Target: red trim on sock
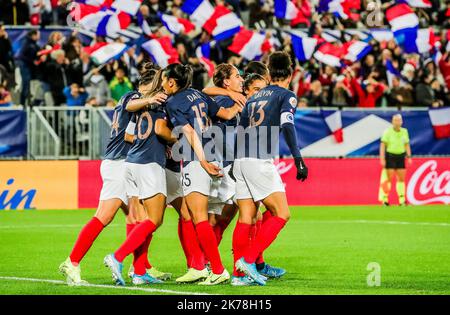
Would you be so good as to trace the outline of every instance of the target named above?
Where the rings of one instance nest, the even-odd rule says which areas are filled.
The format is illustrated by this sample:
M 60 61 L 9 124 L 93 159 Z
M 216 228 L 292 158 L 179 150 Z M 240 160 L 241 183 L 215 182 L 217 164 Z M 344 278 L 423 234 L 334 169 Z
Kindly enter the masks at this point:
M 285 225 L 287 221 L 279 217 L 275 216 L 270 218 L 264 223 L 263 223 L 260 231 L 257 236 L 255 241 L 251 245 L 245 253 L 244 258 L 247 263 L 255 263 L 257 257 L 261 253 L 275 240 L 278 234 Z
M 70 255 L 70 259 L 72 263 L 78 264 L 83 258 L 90 248 L 95 240 L 103 229 L 104 229 L 104 225 L 102 223 L 97 217 L 93 217 L 83 228 L 80 232 L 75 244 Z
M 207 220 L 195 224 L 197 225 L 195 226 L 200 245 L 204 253 L 211 264 L 211 268 L 214 274 L 221 274 L 224 270 L 223 263 L 222 265 L 221 259 L 216 240 L 215 235 L 211 226 Z
M 205 260 L 203 252 L 201 247 L 199 241 L 196 230 L 192 221 L 193 220 L 187 220 L 181 219 L 181 223 L 182 243 L 183 249 L 185 249 L 185 253 L 187 261 L 188 268 L 193 268 L 197 270 L 203 270 L 205 267 L 204 259 Z
M 254 238 L 252 239 L 255 240 L 256 238 L 256 237 L 260 230 L 263 223 L 263 219 L 259 220 L 257 220 L 256 225 L 256 233 Z M 258 264 L 264 263 L 263 251 L 258 256 L 255 262 Z M 271 212 L 267 211 L 265 211 L 269 213 Z M 269 216 L 266 217 L 269 218 Z
M 127 238 L 128 236 L 131 232 L 136 226 L 138 224 L 126 224 L 126 234 Z

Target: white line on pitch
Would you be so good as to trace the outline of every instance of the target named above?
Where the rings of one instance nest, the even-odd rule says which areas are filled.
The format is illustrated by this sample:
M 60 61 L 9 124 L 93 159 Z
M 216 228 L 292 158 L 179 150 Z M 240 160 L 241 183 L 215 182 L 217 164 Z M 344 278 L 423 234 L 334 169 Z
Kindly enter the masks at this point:
M 77 287 L 90 287 L 97 288 L 114 289 L 135 291 L 139 291 L 157 293 L 165 293 L 181 295 L 211 295 L 211 294 L 199 292 L 194 292 L 178 291 L 162 289 L 149 288 L 135 287 L 126 287 L 109 285 L 91 284 L 86 284 Z M 0 280 L 11 280 L 20 281 L 37 282 L 44 283 L 61 284 L 66 285 L 66 282 L 61 280 L 41 279 L 30 278 L 12 277 L 6 277 L 0 276 Z
M 431 226 L 435 226 L 450 227 L 450 223 L 438 222 L 414 222 L 394 221 L 372 220 L 317 220 L 301 220 L 302 223 L 314 223 L 337 224 L 341 224 L 339 223 L 350 224 L 358 223 L 365 224 L 378 224 L 399 225 L 412 225 Z

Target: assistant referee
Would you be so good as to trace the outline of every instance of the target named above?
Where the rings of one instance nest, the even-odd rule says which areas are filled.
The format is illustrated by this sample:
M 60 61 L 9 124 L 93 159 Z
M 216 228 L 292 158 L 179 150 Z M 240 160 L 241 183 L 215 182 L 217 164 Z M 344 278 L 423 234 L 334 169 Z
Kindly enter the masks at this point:
M 383 190 L 382 202 L 386 205 L 389 205 L 388 197 L 390 192 L 391 184 L 394 176 L 397 176 L 397 180 L 396 189 L 400 205 L 406 205 L 406 200 L 405 195 L 406 191 L 405 182 L 406 173 L 405 162 L 405 156 L 407 159 L 408 165 L 412 165 L 411 154 L 411 150 L 409 136 L 407 129 L 402 127 L 403 122 L 401 114 L 397 114 L 392 117 L 392 126 L 385 130 L 381 138 L 380 149 L 380 162 L 382 166 L 387 172 L 388 181 Z

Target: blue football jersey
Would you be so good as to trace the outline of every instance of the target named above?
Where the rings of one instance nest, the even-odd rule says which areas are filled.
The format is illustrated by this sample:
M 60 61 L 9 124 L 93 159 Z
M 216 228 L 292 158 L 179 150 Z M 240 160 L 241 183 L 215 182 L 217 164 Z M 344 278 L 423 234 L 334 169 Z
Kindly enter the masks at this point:
M 141 164 L 156 163 L 164 168 L 166 163 L 166 141 L 158 136 L 155 132 L 155 127 L 157 120 L 161 119 L 166 120 L 167 118 L 166 113 L 160 109 L 155 109 L 153 110 L 142 110 L 135 113 L 136 117 L 135 140 L 127 155 L 126 162 Z
M 246 128 L 246 132 L 244 145 L 237 139 L 237 157 L 249 157 L 265 159 L 272 158 L 278 155 L 279 143 L 279 134 L 284 123 L 293 123 L 294 115 L 297 104 L 297 97 L 293 92 L 284 88 L 274 85 L 269 85 L 248 99 L 241 115 L 240 126 Z
M 169 97 L 166 102 L 166 109 L 171 122 L 175 128 L 190 125 L 197 133 L 204 147 L 209 143 L 211 143 L 211 139 L 203 136 L 212 124 L 212 118 L 215 118 L 220 108 L 214 100 L 208 96 L 192 88 L 188 88 L 177 93 Z M 188 158 L 183 164 L 188 164 L 190 160 L 194 160 L 194 153 L 191 147 L 189 148 L 190 152 L 184 152 L 183 156 Z M 210 161 L 214 160 L 214 157 L 207 154 L 206 158 Z
M 115 108 L 114 111 L 111 127 L 111 131 L 109 141 L 106 148 L 104 159 L 113 160 L 125 159 L 130 148 L 132 145 L 124 141 L 125 131 L 129 123 L 133 116 L 133 113 L 128 112 L 125 108 L 130 100 L 139 98 L 142 95 L 136 91 L 131 91 L 122 96 Z
M 230 165 L 234 159 L 234 148 L 235 132 L 235 128 L 238 124 L 239 120 L 239 115 L 236 115 L 235 117 L 229 120 L 225 120 L 218 118 L 213 119 L 213 125 L 217 126 L 222 129 L 223 144 L 218 146 L 217 155 L 219 160 L 223 162 L 223 167 Z M 219 107 L 228 108 L 233 107 L 235 103 L 230 97 L 226 96 L 218 96 L 214 98 L 214 99 Z

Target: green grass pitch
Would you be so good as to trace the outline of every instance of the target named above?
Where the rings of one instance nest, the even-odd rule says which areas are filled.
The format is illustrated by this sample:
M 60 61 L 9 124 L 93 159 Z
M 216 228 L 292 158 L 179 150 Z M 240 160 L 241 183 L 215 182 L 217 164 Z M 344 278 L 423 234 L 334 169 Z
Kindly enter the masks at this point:
M 285 268 L 288 272 L 282 279 L 269 281 L 266 287 L 233 287 L 229 284 L 211 287 L 204 287 L 196 285 L 176 285 L 173 280 L 161 285 L 146 286 L 147 290 L 133 290 L 113 287 L 109 270 L 102 265 L 103 257 L 117 248 L 125 238 L 124 214 L 118 214 L 112 224 L 102 232 L 81 264 L 83 278 L 93 285 L 89 287 L 69 287 L 62 283 L 63 278 L 58 272 L 58 266 L 68 255 L 81 228 L 93 214 L 93 210 L 57 211 L 0 211 L 0 294 L 170 294 L 183 292 L 217 294 L 450 294 L 450 206 L 395 207 L 355 206 L 351 207 L 292 207 L 292 219 L 265 254 L 266 262 Z M 159 269 L 173 273 L 176 278 L 185 272 L 185 261 L 177 234 L 177 218 L 174 210 L 169 208 L 166 212 L 164 223 L 154 236 L 150 250 L 150 262 Z M 225 266 L 232 272 L 231 237 L 235 223 L 231 224 L 225 233 L 220 249 Z M 380 286 L 369 286 L 367 280 L 369 273 L 368 264 L 373 262 L 380 265 Z M 131 260 L 129 256 L 124 263 L 124 275 L 128 268 Z M 133 288 L 128 280 L 128 288 Z

